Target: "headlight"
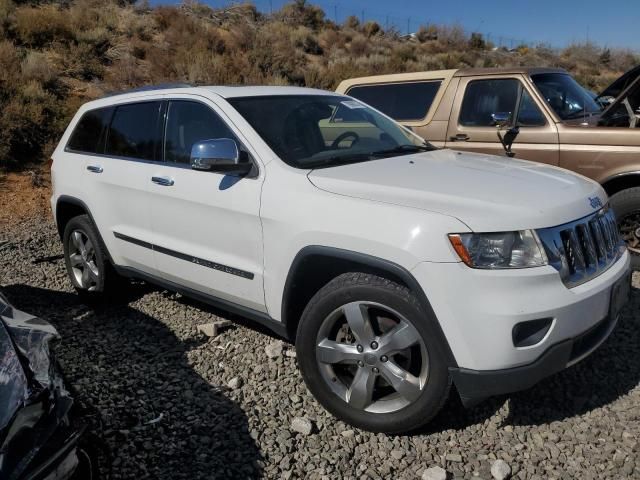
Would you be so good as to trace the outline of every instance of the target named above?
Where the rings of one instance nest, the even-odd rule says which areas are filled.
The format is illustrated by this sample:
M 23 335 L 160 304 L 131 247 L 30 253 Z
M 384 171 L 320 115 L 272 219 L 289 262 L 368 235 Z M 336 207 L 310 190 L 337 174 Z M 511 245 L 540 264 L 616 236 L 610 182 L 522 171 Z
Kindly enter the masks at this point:
M 472 268 L 493 269 L 524 268 L 548 265 L 548 260 L 537 234 L 532 230 L 521 231 L 494 233 L 476 233 L 450 234 L 449 239 L 454 249 L 464 263 Z

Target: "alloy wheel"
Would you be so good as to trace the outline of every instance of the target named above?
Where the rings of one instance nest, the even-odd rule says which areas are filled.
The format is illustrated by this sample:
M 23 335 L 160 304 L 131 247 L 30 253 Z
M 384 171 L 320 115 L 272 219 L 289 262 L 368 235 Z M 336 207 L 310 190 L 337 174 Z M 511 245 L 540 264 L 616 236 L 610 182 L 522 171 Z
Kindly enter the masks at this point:
M 427 382 L 429 371 L 429 358 L 425 344 L 416 328 L 401 314 L 381 304 L 360 301 L 346 304 L 331 313 L 323 322 L 317 336 L 316 347 L 316 360 L 323 378 L 332 392 L 354 408 L 373 413 L 389 413 L 397 411 L 411 404 L 422 394 Z
M 88 291 L 95 291 L 98 285 L 100 274 L 96 261 L 96 252 L 93 244 L 86 234 L 80 230 L 76 230 L 71 233 L 69 248 L 69 258 L 71 267 L 76 284 L 81 288 Z

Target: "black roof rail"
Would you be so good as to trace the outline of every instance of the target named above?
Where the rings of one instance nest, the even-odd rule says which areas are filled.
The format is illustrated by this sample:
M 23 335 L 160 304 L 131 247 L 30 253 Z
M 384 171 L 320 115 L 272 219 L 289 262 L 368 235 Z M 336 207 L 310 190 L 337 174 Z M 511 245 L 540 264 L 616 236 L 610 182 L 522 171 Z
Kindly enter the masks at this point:
M 132 93 L 150 91 L 168 89 L 183 88 L 187 88 L 194 87 L 194 85 L 187 83 L 163 83 L 165 84 L 151 85 L 147 85 L 123 91 L 118 91 L 106 93 L 102 98 L 104 98 Z

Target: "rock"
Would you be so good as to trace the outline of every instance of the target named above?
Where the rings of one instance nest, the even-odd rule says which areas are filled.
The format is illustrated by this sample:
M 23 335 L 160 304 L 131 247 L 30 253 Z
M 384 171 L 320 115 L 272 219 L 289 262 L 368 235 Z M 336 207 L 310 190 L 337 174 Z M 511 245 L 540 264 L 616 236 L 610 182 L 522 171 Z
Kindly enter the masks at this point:
M 399 460 L 403 458 L 404 456 L 404 452 L 400 450 L 392 450 L 390 453 L 390 454 L 395 460 Z
M 303 435 L 307 436 L 311 434 L 313 429 L 313 425 L 311 421 L 304 417 L 295 417 L 291 423 L 291 430 L 299 433 Z
M 355 434 L 354 430 L 352 430 L 348 429 L 350 430 L 345 430 L 341 432 L 341 435 L 346 438 L 352 438 L 356 435 Z
M 228 320 L 219 320 L 210 323 L 202 324 L 197 326 L 197 331 L 209 337 L 215 337 L 220 334 L 221 330 L 232 325 L 232 322 Z
M 450 453 L 446 455 L 445 459 L 449 462 L 453 462 L 458 463 L 463 461 L 462 456 L 463 455 Z
M 505 480 L 511 477 L 511 467 L 503 460 L 499 459 L 494 461 L 491 467 L 491 473 L 494 479 L 499 480 Z
M 237 377 L 233 377 L 227 384 L 227 387 L 232 390 L 235 390 L 241 387 L 243 383 L 241 378 Z
M 265 352 L 268 358 L 273 359 L 277 358 L 281 356 L 283 351 L 283 345 L 282 341 L 275 341 L 265 346 Z
M 447 480 L 448 474 L 446 470 L 439 466 L 435 466 L 429 468 L 424 471 L 421 477 L 421 480 Z
M 285 356 L 291 358 L 296 358 L 296 351 L 292 349 L 287 349 L 285 352 Z

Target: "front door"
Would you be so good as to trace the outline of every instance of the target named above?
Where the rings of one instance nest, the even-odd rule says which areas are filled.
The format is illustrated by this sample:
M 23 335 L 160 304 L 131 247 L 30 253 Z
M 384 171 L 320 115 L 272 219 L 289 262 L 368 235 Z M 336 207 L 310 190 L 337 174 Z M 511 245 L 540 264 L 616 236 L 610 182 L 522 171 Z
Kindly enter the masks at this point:
M 246 153 L 251 156 L 221 110 L 211 102 L 201 98 L 197 100 L 183 96 L 169 100 L 167 105 L 164 147 L 164 163 L 157 165 L 148 181 L 150 186 L 151 221 L 154 234 L 154 252 L 157 266 L 164 279 L 208 295 L 264 312 L 262 231 L 259 213 L 261 191 L 264 173 L 255 168 L 255 175 L 240 177 L 190 169 L 191 146 L 199 141 L 220 138 L 235 139 Z
M 462 77 L 457 93 L 448 127 L 446 147 L 453 149 L 501 155 L 505 155 L 504 150 L 498 138 L 494 115 L 510 118 L 507 126 L 500 131 L 504 134 L 509 127 L 518 126 L 519 132 L 512 146 L 515 158 L 530 160 L 555 165 L 559 163 L 559 148 L 558 133 L 552 118 L 538 106 L 531 90 L 517 76 L 495 77 L 489 78 Z

